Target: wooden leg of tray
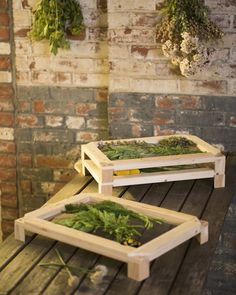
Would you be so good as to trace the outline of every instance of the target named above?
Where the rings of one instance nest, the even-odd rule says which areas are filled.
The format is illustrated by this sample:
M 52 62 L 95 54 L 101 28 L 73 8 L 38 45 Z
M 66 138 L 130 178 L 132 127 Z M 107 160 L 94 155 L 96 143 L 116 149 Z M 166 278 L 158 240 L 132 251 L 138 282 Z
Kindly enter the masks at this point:
M 19 241 L 25 242 L 25 230 L 23 225 L 23 221 L 20 219 L 16 220 L 15 219 L 14 229 L 15 239 L 17 240 L 21 240 Z
M 149 277 L 150 273 L 150 263 L 148 259 L 144 257 L 139 257 L 141 258 L 136 258 L 134 261 L 128 262 L 128 277 L 137 281 L 141 281 Z
M 201 221 L 201 233 L 200 231 L 199 235 L 196 236 L 196 238 L 200 244 L 201 245 L 207 242 L 208 240 L 208 222 L 206 221 L 202 221 L 201 219 L 200 223 Z
M 100 183 L 98 184 L 99 188 L 99 193 L 107 195 L 112 195 L 112 188 L 113 190 L 112 184 L 102 184 Z
M 215 162 L 215 171 L 214 184 L 214 188 L 220 188 L 225 187 L 225 156 L 221 156 L 223 157 L 219 157 Z
M 85 146 L 84 148 L 82 144 L 81 149 L 81 172 L 83 176 L 90 175 L 89 171 L 87 170 L 84 163 L 85 163 L 85 159 L 87 158 L 85 151 Z

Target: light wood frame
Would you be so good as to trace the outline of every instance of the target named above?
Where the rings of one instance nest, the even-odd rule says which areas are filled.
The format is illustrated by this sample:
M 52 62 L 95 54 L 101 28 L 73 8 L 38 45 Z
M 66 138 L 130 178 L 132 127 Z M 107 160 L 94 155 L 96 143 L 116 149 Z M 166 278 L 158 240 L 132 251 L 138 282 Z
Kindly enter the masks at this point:
M 111 161 L 98 147 L 99 142 L 92 142 L 81 146 L 81 160 L 74 164 L 75 169 L 85 175 L 91 174 L 98 183 L 98 189 L 99 193 L 111 195 L 113 187 L 130 185 L 162 182 L 195 179 L 210 178 L 214 178 L 214 188 L 220 188 L 225 186 L 225 156 L 216 148 L 197 137 L 192 135 L 179 134 L 174 136 L 182 136 L 196 143 L 198 147 L 203 153 L 185 154 L 181 155 L 161 156 L 137 159 L 117 160 Z M 137 175 L 131 175 L 115 176 L 113 171 L 120 170 L 127 170 L 143 168 L 163 167 L 184 165 L 203 164 L 205 163 L 210 163 L 212 168 L 207 167 L 169 171 L 135 174 Z M 171 137 L 169 136 L 158 136 L 154 137 L 123 139 L 119 141 L 131 141 L 135 140 L 140 141 L 144 141 L 148 143 L 157 143 L 162 139 Z M 104 141 L 104 143 L 109 142 L 118 142 L 115 140 L 111 141 Z M 80 171 L 81 167 L 82 163 L 82 171 Z
M 94 193 L 76 195 L 66 200 L 65 200 L 46 206 L 34 211 L 15 221 L 15 239 L 25 242 L 25 231 L 29 231 L 35 233 L 78 247 L 115 259 L 128 263 L 128 277 L 138 281 L 146 279 L 150 273 L 150 262 L 165 253 L 195 236 L 201 245 L 208 241 L 208 223 L 200 220 L 194 216 L 169 210 L 162 208 L 132 201 Z M 148 242 L 137 248 L 122 245 L 117 242 L 91 234 L 83 232 L 54 223 L 49 221 L 59 214 L 65 209 L 65 204 L 73 203 L 74 204 L 81 203 L 99 202 L 104 200 L 110 200 L 119 203 L 127 208 L 147 215 L 156 218 L 162 218 L 166 223 L 175 225 L 174 228 Z

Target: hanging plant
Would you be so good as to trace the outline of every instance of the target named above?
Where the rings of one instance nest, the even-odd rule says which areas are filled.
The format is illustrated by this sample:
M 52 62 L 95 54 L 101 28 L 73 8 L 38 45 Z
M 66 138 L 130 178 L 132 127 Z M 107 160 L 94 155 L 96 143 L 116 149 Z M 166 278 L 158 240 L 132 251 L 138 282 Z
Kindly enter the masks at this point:
M 157 28 L 157 40 L 162 43 L 162 50 L 165 56 L 171 59 L 172 64 L 180 69 L 181 74 L 187 77 L 195 74 L 209 64 L 211 60 L 213 49 L 209 47 L 212 42 L 221 38 L 222 38 L 223 34 L 222 30 L 209 18 L 209 8 L 205 5 L 203 0 L 164 0 L 163 7 L 161 11 L 162 17 L 160 24 Z
M 50 48 L 51 52 L 56 55 L 58 51 L 58 48 L 69 49 L 70 44 L 67 38 L 67 34 L 76 35 L 80 34 L 84 27 L 83 20 L 83 16 L 81 10 L 80 4 L 75 1 L 77 0 L 41 0 L 33 13 L 33 22 L 31 30 L 29 36 L 32 41 L 40 41 L 44 39 L 49 40 Z

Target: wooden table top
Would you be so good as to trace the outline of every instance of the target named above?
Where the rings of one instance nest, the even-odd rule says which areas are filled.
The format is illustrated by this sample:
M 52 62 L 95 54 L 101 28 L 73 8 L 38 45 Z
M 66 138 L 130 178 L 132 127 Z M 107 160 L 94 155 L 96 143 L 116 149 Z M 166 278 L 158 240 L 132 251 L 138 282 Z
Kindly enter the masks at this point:
M 129 295 L 138 294 L 156 294 L 165 295 L 169 294 L 190 295 L 201 294 L 212 258 L 218 241 L 225 215 L 232 197 L 235 190 L 235 181 L 236 161 L 235 157 L 227 157 L 226 188 L 214 189 L 213 184 L 213 179 L 194 180 L 154 184 L 135 185 L 128 187 L 118 187 L 113 189 L 114 196 L 138 201 L 161 207 L 194 215 L 209 222 L 209 242 L 201 246 L 194 239 L 186 242 L 165 254 L 153 262 L 151 266 L 151 276 L 141 283 L 128 278 L 126 272 L 126 264 L 115 260 L 46 238 L 35 235 L 28 237 L 27 242 L 24 244 L 15 240 L 13 234 L 0 245 L 0 295 L 7 294 L 36 294 L 49 294 L 54 295 L 63 294 L 118 294 L 122 292 Z M 44 268 L 38 263 L 51 263 L 57 260 L 55 249 L 59 250 L 68 265 L 92 269 L 99 264 L 106 265 L 108 273 L 100 284 L 93 284 L 87 274 L 80 274 L 78 285 L 72 289 L 68 284 L 68 272 L 59 268 Z M 81 192 L 97 192 L 97 185 L 89 175 L 85 177 L 78 175 L 47 203 L 55 202 Z M 153 233 L 144 232 L 144 238 Z

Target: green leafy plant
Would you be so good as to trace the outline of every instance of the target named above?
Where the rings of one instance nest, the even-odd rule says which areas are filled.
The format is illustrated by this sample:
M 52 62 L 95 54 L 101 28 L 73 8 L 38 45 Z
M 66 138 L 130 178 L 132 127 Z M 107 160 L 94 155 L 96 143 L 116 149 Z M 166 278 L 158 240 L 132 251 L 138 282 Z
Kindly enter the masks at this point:
M 142 141 L 135 141 L 103 143 L 101 142 L 98 147 L 110 160 L 129 159 L 142 158 L 156 156 L 174 155 L 181 154 L 199 153 L 201 152 L 195 143 L 191 141 L 184 137 L 173 136 L 166 139 L 160 140 L 157 144 L 153 144 Z
M 44 39 L 49 40 L 50 48 L 51 52 L 56 55 L 58 51 L 58 48 L 69 49 L 70 44 L 67 38 L 67 34 L 78 35 L 80 34 L 84 27 L 83 21 L 83 17 L 79 3 L 76 2 L 76 0 L 41 0 L 38 4 L 35 11 L 33 13 L 33 22 L 31 30 L 29 36 L 32 41 L 40 41 Z
M 91 233 L 95 233 L 100 230 L 108 235 L 116 241 L 123 244 L 128 245 L 134 246 L 138 246 L 141 244 L 137 241 L 137 237 L 141 235 L 138 229 L 149 229 L 153 227 L 153 223 L 161 223 L 161 220 L 152 218 L 140 213 L 127 209 L 121 205 L 115 202 L 109 201 L 104 201 L 99 203 L 93 204 L 69 204 L 65 206 L 65 213 L 72 214 L 66 218 L 59 220 L 54 221 L 55 223 L 86 232 Z
M 222 38 L 223 34 L 222 30 L 209 18 L 210 9 L 205 5 L 203 0 L 164 0 L 163 7 L 161 11 L 162 15 L 162 19 L 160 23 L 157 27 L 157 40 L 163 44 L 162 48 L 164 55 L 171 59 L 172 64 L 179 67 L 182 75 L 187 76 L 193 75 L 210 63 L 212 51 L 208 45 L 211 42 Z

